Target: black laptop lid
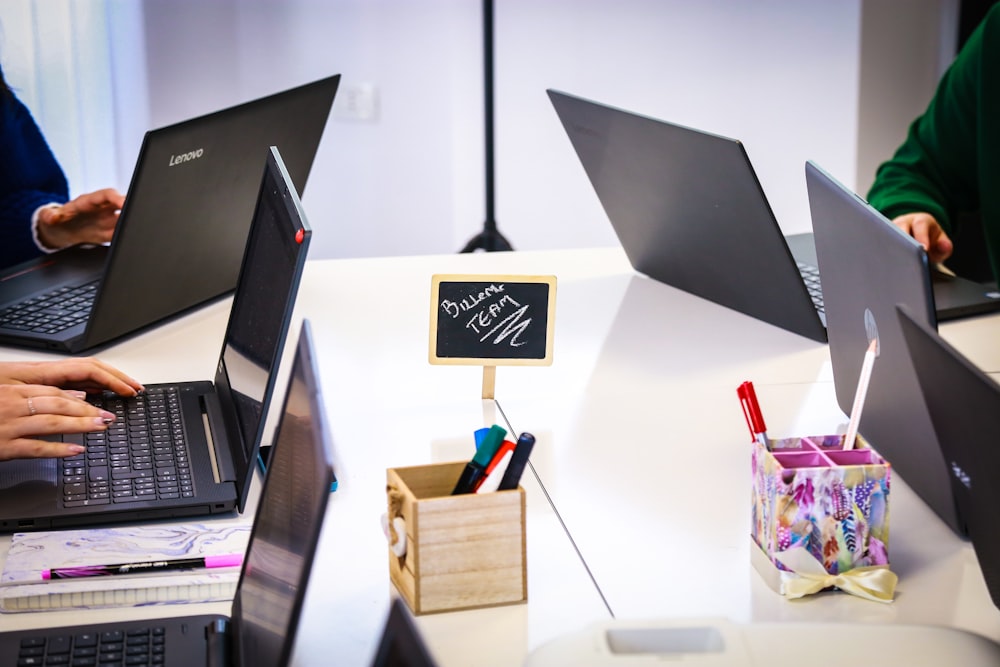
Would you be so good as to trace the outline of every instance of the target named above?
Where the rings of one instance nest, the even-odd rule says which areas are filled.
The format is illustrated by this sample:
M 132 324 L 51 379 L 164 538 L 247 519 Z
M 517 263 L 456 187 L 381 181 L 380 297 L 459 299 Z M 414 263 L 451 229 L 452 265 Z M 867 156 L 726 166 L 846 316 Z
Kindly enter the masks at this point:
M 241 512 L 245 505 L 257 452 L 263 432 L 263 415 L 267 412 L 311 237 L 311 232 L 298 196 L 277 148 L 273 146 L 268 153 L 263 179 L 259 181 L 259 197 L 231 310 L 215 380 L 225 414 L 227 431 L 240 437 L 231 439 L 239 495 L 238 506 Z
M 951 486 L 981 567 L 991 597 L 995 605 L 1000 606 L 1000 533 L 997 526 L 996 517 L 1000 502 L 1000 386 L 946 342 L 932 329 L 901 307 L 897 313 L 928 413 L 950 473 Z
M 889 461 L 907 484 L 958 533 L 964 532 L 953 501 L 947 470 L 926 411 L 917 408 L 923 401 L 895 312 L 896 304 L 904 304 L 925 325 L 937 328 L 927 256 L 922 247 L 863 200 L 813 163 L 807 163 L 805 171 L 819 266 L 823 285 L 831 361 L 838 404 L 846 416 L 850 413 L 868 341 L 866 320 L 873 320 L 878 332 L 879 354 L 874 364 L 858 431 Z
M 309 323 L 304 320 L 295 354 L 283 407 L 277 427 L 270 468 L 265 480 L 232 613 L 233 645 L 237 652 L 237 665 L 285 665 L 289 663 L 308 580 L 322 528 L 331 483 L 334 478 L 332 443 L 325 419 L 325 409 L 320 391 Z
M 260 183 L 260 167 L 271 145 L 279 148 L 296 190 L 302 193 L 326 124 L 339 81 L 339 75 L 151 132 L 146 135 L 111 247 L 106 269 L 85 336 L 84 347 L 92 347 L 151 324 L 235 289 Z
M 401 598 L 395 597 L 391 603 L 390 608 L 371 667 L 434 667 L 438 665 L 431 655 L 415 623 Z
M 826 342 L 826 332 L 741 142 L 642 116 L 549 89 L 549 97 L 633 267 L 649 277 L 820 342 Z

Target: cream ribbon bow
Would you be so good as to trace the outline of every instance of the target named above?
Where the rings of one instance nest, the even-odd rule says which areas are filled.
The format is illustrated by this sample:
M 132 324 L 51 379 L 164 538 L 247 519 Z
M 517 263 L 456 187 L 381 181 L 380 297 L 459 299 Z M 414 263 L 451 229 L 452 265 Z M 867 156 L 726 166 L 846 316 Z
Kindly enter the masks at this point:
M 775 554 L 775 559 L 791 572 L 782 572 L 782 593 L 789 598 L 800 598 L 834 586 L 848 593 L 870 600 L 880 602 L 892 602 L 895 588 L 899 577 L 885 565 L 858 567 L 839 574 L 829 574 L 821 563 L 804 547 L 796 547 Z

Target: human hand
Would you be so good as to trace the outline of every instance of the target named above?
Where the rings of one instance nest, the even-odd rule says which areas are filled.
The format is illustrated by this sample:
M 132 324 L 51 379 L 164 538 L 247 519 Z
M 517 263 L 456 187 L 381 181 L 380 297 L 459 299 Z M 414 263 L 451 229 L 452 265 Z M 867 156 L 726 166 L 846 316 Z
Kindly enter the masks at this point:
M 140 383 L 117 369 L 95 358 L 69 358 L 56 361 L 30 362 L 0 362 L 0 384 L 25 384 L 44 385 L 64 389 L 74 389 L 93 392 L 109 390 L 124 396 L 133 396 L 145 389 Z
M 63 205 L 43 208 L 38 212 L 38 239 L 48 248 L 57 249 L 80 243 L 100 244 L 110 242 L 124 202 L 124 196 L 114 189 L 108 188 L 82 195 Z
M 927 213 L 919 212 L 899 216 L 891 220 L 895 225 L 912 237 L 922 245 L 927 253 L 929 262 L 933 264 L 941 263 L 951 255 L 953 250 L 953 243 L 934 217 Z
M 84 393 L 79 391 L 67 391 L 47 386 L 27 384 L 9 385 L 0 385 L 0 461 L 21 458 L 51 458 L 71 456 L 82 453 L 86 448 L 79 445 L 41 440 L 39 436 L 58 434 L 103 431 L 114 421 L 114 414 L 100 409 L 83 400 Z

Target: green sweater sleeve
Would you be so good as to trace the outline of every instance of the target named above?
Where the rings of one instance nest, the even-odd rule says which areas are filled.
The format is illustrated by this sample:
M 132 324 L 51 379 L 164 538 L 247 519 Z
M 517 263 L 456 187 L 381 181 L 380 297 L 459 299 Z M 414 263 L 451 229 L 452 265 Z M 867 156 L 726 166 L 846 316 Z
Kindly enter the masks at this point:
M 995 25 L 1000 29 L 1000 12 L 991 11 L 970 38 L 941 80 L 935 94 L 925 112 L 911 124 L 906 139 L 892 158 L 880 166 L 868 195 L 868 201 L 890 219 L 906 213 L 925 212 L 932 214 L 949 234 L 953 231 L 953 220 L 959 211 L 975 211 L 979 208 L 977 186 L 979 102 L 981 62 L 983 55 L 983 34 Z

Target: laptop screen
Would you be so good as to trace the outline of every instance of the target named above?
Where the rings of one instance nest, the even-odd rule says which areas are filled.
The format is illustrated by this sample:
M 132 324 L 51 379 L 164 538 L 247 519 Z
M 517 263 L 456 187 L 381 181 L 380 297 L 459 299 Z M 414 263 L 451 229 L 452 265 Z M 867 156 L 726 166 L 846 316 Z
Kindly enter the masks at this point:
M 303 326 L 275 439 L 270 468 L 266 477 L 239 587 L 234 600 L 232 621 L 241 664 L 281 665 L 288 664 L 309 573 L 322 525 L 333 474 L 330 440 L 326 427 L 311 348 L 309 326 L 307 320 Z
M 233 301 L 216 380 L 220 393 L 229 396 L 233 412 L 227 415 L 227 427 L 237 429 L 243 446 L 243 452 L 233 452 L 237 479 L 248 479 L 250 467 L 262 434 L 263 419 L 272 390 L 308 245 L 310 234 L 298 197 L 276 150 L 271 148 L 239 279 Z M 249 485 L 244 483 L 239 504 L 242 512 Z

